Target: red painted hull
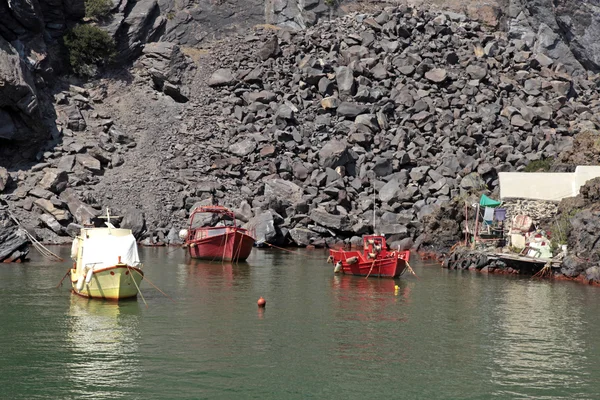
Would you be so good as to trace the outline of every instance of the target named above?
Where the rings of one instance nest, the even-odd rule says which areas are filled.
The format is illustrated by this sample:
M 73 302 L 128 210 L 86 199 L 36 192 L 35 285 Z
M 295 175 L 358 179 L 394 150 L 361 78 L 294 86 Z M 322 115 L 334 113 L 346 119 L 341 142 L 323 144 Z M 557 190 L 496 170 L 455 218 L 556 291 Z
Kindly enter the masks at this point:
M 409 256 L 409 252 L 387 252 L 386 256 L 381 256 L 374 259 L 365 259 L 362 253 L 355 251 L 330 250 L 330 255 L 334 265 L 341 261 L 342 272 L 345 274 L 360 276 L 380 277 L 393 278 L 397 278 L 403 273 L 406 268 Z M 348 259 L 356 258 L 356 263 L 348 262 Z
M 193 237 L 187 241 L 190 257 L 198 259 L 233 261 L 243 261 L 247 259 L 251 252 L 255 241 L 244 229 L 232 227 L 219 229 L 223 232 L 218 232 L 213 228 L 203 229 L 201 228 L 196 230 Z

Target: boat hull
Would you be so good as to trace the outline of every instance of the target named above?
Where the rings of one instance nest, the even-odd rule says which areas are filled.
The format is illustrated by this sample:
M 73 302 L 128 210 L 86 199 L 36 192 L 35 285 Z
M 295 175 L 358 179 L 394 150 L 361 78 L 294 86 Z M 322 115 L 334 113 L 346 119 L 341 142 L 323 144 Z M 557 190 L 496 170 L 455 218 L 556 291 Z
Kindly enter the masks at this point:
M 125 265 L 117 265 L 104 268 L 93 272 L 90 280 L 87 283 L 85 277 L 79 277 L 75 275 L 74 270 L 72 270 L 72 289 L 75 294 L 89 298 L 95 298 L 117 300 L 136 297 L 138 292 L 138 288 L 143 278 L 143 272 L 138 268 Z
M 406 268 L 407 264 L 406 260 L 396 255 L 392 255 L 371 260 L 365 260 L 360 252 L 344 251 L 330 250 L 330 255 L 334 265 L 341 261 L 341 271 L 345 274 L 360 276 L 391 278 L 396 278 L 400 277 Z M 353 259 L 357 261 L 352 263 Z
M 233 230 L 221 234 L 200 239 L 193 239 L 188 242 L 189 253 L 192 258 L 209 260 L 240 261 L 245 261 L 252 251 L 255 239 L 241 231 Z

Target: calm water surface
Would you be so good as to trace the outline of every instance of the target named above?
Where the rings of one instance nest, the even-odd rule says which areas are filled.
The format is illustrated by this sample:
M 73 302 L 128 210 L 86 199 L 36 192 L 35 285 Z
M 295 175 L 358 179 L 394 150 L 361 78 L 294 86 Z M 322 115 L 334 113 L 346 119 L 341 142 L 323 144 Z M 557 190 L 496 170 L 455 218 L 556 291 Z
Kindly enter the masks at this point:
M 303 251 L 298 254 L 255 249 L 247 263 L 235 265 L 188 260 L 183 250 L 140 248 L 147 278 L 175 300 L 169 300 L 144 281 L 141 288 L 148 306 L 141 300 L 116 303 L 84 299 L 70 294 L 68 287 L 54 288 L 70 264 L 47 263 L 39 259 L 25 265 L 0 265 L 0 399 L 305 399 L 399 399 L 510 399 L 600 398 L 600 289 L 581 285 L 451 271 L 413 263 L 419 279 L 406 277 L 399 281 L 333 275 L 324 251 Z M 264 312 L 257 310 L 256 301 L 260 295 L 268 300 Z M 58 249 L 68 258 L 69 248 Z

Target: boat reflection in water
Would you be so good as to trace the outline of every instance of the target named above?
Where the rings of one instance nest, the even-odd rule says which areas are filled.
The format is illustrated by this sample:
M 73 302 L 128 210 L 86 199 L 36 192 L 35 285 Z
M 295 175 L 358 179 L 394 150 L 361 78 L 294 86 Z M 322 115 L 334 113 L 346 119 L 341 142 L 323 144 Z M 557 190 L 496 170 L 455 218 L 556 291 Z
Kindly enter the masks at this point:
M 71 390 L 80 393 L 79 397 L 108 398 L 130 398 L 132 390 L 140 385 L 142 373 L 138 355 L 139 347 L 139 336 L 140 304 L 135 300 L 116 302 L 93 300 L 82 298 L 76 295 L 71 295 L 67 339 L 70 344 L 72 361 L 67 364 L 71 367 L 65 376 L 71 381 Z
M 360 320 L 381 320 L 391 318 L 391 320 L 397 320 L 397 310 L 389 315 L 386 314 L 386 308 L 390 306 L 395 306 L 398 302 L 407 304 L 411 302 L 411 288 L 414 283 L 403 280 L 377 279 L 368 279 L 347 275 L 335 275 L 332 280 L 332 287 L 337 298 L 340 304 L 340 309 L 346 311 L 355 311 L 355 317 Z
M 186 281 L 186 285 L 194 287 L 200 287 L 211 292 L 220 292 L 224 290 L 229 290 L 233 288 L 247 283 L 250 276 L 250 265 L 246 263 L 235 263 L 224 261 L 213 262 L 197 259 L 189 259 L 188 263 L 184 265 L 185 274 L 181 277 Z
M 336 313 L 335 320 L 346 321 L 336 332 L 336 355 L 340 360 L 341 365 L 361 364 L 365 362 L 381 364 L 383 372 L 387 369 L 383 366 L 388 366 L 401 361 L 404 357 L 402 348 L 403 340 L 402 332 L 408 321 L 408 313 L 403 309 L 411 304 L 411 288 L 414 283 L 400 280 L 382 279 L 367 279 L 360 277 L 345 275 L 338 275 L 333 277 L 332 282 L 333 293 L 338 304 L 334 308 Z M 358 342 L 355 338 L 362 338 Z

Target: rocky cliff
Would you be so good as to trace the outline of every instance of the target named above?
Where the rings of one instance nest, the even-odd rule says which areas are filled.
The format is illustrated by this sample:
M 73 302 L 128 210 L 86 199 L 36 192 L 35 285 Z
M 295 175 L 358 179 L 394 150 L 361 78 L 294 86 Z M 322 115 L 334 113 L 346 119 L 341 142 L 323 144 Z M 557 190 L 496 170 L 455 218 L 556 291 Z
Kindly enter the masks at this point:
M 102 23 L 116 38 L 121 61 L 138 59 L 130 68 L 113 71 L 104 78 L 78 86 L 57 79 L 49 90 L 42 80 L 47 69 L 36 70 L 17 49 L 25 36 L 13 36 L 0 57 L 2 76 L 17 76 L 21 84 L 0 87 L 13 95 L 2 109 L 12 122 L 0 126 L 4 139 L 17 139 L 17 133 L 43 135 L 43 129 L 33 130 L 46 114 L 55 137 L 37 155 L 35 164 L 8 163 L 2 197 L 47 241 L 64 240 L 81 224 L 91 220 L 106 205 L 123 214 L 138 236 L 151 241 L 174 241 L 194 204 L 213 199 L 236 208 L 239 216 L 264 240 L 283 243 L 330 245 L 376 229 L 406 247 L 428 243 L 428 216 L 454 198 L 482 188 L 495 189 L 498 171 L 522 170 L 531 161 L 552 157 L 572 146 L 574 133 L 598 126 L 598 82 L 593 52 L 578 51 L 595 31 L 595 2 L 460 2 L 452 12 L 427 11 L 409 6 L 390 7 L 372 14 L 357 13 L 304 28 L 332 11 L 320 2 L 222 2 L 173 4 L 143 1 L 116 4 L 111 17 Z M 241 28 L 262 21 L 265 12 L 270 21 L 293 30 L 265 24 L 251 31 Z M 227 32 L 231 29 L 243 29 L 215 41 L 207 41 L 216 32 Z M 578 31 L 566 29 L 565 12 L 576 22 Z M 40 91 L 47 102 L 47 110 L 39 106 Z M 53 37 L 40 32 L 47 47 Z M 378 210 L 374 221 L 372 209 L 374 200 Z M 72 20 L 65 14 L 62 29 Z

